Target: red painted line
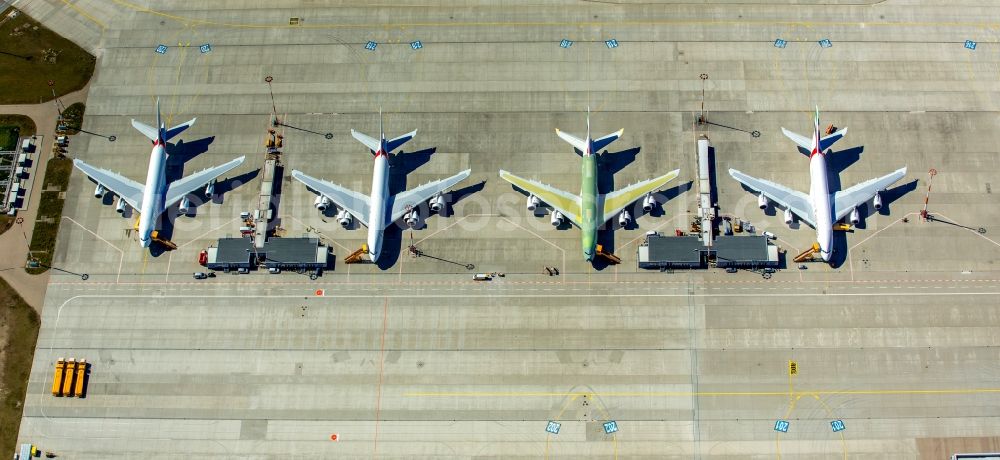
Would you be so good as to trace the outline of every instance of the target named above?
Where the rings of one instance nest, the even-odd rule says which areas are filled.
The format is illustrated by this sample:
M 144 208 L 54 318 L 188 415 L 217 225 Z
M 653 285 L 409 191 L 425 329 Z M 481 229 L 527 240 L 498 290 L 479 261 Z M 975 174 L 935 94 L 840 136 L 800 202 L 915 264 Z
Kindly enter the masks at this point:
M 375 417 L 375 430 L 373 444 L 373 459 L 377 457 L 377 450 L 380 421 L 380 412 L 384 365 L 385 345 L 385 338 L 387 329 L 388 297 L 384 299 L 383 314 L 383 325 L 381 333 L 380 346 L 379 368 L 377 384 L 377 395 Z

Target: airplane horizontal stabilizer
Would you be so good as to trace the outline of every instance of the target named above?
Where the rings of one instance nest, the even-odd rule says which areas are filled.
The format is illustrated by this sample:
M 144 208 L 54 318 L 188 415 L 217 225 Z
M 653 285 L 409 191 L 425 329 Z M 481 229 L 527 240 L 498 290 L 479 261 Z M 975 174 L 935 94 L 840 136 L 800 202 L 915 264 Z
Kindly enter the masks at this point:
M 414 131 L 392 139 L 386 142 L 386 153 L 392 152 L 413 138 L 416 134 L 418 130 L 414 130 Z
M 380 148 L 380 142 L 372 137 L 356 131 L 352 129 L 351 133 L 354 138 L 363 144 L 373 153 L 377 152 Z
M 619 138 L 620 138 L 624 130 L 620 129 L 618 131 L 594 140 L 593 145 L 594 152 L 595 154 Z
M 159 133 L 158 129 L 148 125 L 141 123 L 132 118 L 131 122 L 133 127 L 144 135 L 152 141 L 155 142 L 159 139 Z
M 573 146 L 578 152 L 582 153 L 587 151 L 587 142 L 574 136 L 560 130 L 556 129 L 557 135 L 562 139 Z
M 164 141 L 168 141 L 172 138 L 179 134 L 194 124 L 197 118 L 192 119 L 179 125 L 174 126 L 167 130 L 164 134 Z
M 820 141 L 820 150 L 825 152 L 826 150 L 836 142 L 845 136 L 848 128 L 844 128 L 824 137 Z
M 812 139 L 790 131 L 782 127 L 783 134 L 794 142 L 800 147 L 799 151 L 808 156 L 812 149 Z

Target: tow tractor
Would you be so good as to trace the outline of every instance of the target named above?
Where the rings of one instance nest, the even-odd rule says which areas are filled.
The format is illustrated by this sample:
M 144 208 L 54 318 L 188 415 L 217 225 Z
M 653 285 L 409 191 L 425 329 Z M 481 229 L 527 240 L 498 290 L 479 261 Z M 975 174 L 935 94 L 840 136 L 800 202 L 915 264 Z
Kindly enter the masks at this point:
M 367 244 L 363 244 L 360 248 L 344 258 L 344 263 L 358 263 L 363 261 L 364 254 L 368 253 L 368 248 Z
M 152 241 L 159 244 L 169 250 L 173 250 L 177 249 L 177 245 L 171 241 L 160 237 L 158 230 L 152 230 L 150 237 Z M 139 228 L 139 219 L 137 216 L 134 226 L 134 230 L 137 232 Z
M 621 259 L 617 256 L 612 253 L 604 251 L 603 245 L 597 243 L 596 248 L 596 255 L 600 256 L 608 261 L 613 264 L 621 264 Z
M 813 255 L 820 251 L 820 247 L 819 243 L 813 243 L 811 247 L 807 249 L 798 255 L 793 259 L 795 263 L 800 263 L 813 260 Z

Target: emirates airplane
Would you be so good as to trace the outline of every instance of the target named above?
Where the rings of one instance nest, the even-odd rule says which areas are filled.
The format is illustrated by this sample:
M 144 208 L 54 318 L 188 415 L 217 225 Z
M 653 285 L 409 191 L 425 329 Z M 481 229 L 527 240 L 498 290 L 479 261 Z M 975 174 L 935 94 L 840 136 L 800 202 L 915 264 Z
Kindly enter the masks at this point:
M 150 247 L 157 219 L 166 209 L 180 201 L 179 212 L 186 215 L 193 205 L 187 196 L 204 186 L 204 193 L 210 197 L 214 192 L 215 179 L 240 165 L 246 160 L 244 155 L 222 165 L 200 171 L 168 184 L 164 174 L 168 156 L 165 146 L 168 141 L 194 124 L 196 118 L 168 129 L 162 124 L 158 98 L 157 100 L 157 127 L 148 126 L 133 119 L 131 123 L 139 131 L 151 140 L 153 145 L 148 168 L 146 183 L 142 184 L 109 170 L 94 167 L 78 159 L 74 159 L 74 166 L 83 172 L 98 184 L 93 195 L 98 198 L 102 198 L 107 190 L 119 197 L 116 208 L 117 213 L 124 213 L 127 206 L 139 212 L 139 241 L 142 247 Z
M 447 206 L 443 192 L 469 176 L 472 170 L 467 169 L 451 177 L 424 184 L 412 189 L 393 195 L 389 195 L 388 184 L 391 153 L 416 135 L 416 130 L 398 137 L 386 140 L 383 128 L 380 109 L 379 131 L 380 139 L 376 139 L 356 131 L 351 131 L 352 136 L 367 147 L 372 153 L 374 162 L 372 186 L 369 196 L 364 195 L 330 182 L 312 177 L 294 169 L 291 176 L 319 194 L 315 201 L 315 208 L 324 212 L 333 203 L 341 208 L 336 217 L 344 228 L 352 227 L 352 219 L 356 219 L 368 228 L 367 243 L 367 253 L 372 261 L 377 261 L 381 252 L 384 229 L 402 217 L 409 228 L 416 227 L 420 220 L 419 205 L 428 200 L 431 211 L 439 212 Z
M 810 161 L 810 191 L 808 195 L 773 182 L 752 177 L 734 169 L 729 170 L 730 175 L 739 182 L 750 188 L 759 192 L 758 204 L 761 209 L 766 209 L 770 200 L 784 209 L 784 220 L 786 224 L 791 224 L 795 216 L 816 229 L 822 260 L 829 262 L 832 256 L 833 224 L 850 214 L 850 224 L 857 224 L 860 220 L 859 207 L 871 200 L 876 211 L 882 207 L 881 192 L 904 177 L 907 170 L 905 166 L 885 176 L 860 183 L 849 188 L 830 194 L 826 158 L 830 146 L 846 134 L 846 128 L 820 138 L 819 110 L 817 106 L 814 119 L 814 131 L 811 139 L 782 128 L 783 133 L 808 153 Z

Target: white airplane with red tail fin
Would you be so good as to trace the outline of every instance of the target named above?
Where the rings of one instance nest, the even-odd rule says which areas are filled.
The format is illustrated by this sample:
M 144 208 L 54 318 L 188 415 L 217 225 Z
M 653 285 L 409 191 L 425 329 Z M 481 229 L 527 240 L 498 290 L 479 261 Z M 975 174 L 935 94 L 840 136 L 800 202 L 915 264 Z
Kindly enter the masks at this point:
M 830 261 L 833 252 L 832 243 L 833 224 L 850 214 L 850 223 L 857 224 L 860 220 L 859 207 L 871 200 L 876 211 L 882 207 L 881 192 L 904 177 L 907 171 L 905 166 L 885 176 L 867 181 L 831 194 L 829 188 L 826 158 L 830 146 L 846 134 L 846 128 L 820 138 L 819 110 L 817 106 L 814 119 L 814 132 L 811 139 L 782 128 L 783 133 L 797 144 L 810 159 L 810 191 L 808 195 L 773 182 L 752 177 L 734 169 L 729 170 L 730 175 L 739 182 L 759 193 L 758 205 L 764 210 L 771 200 L 783 209 L 785 224 L 791 224 L 795 216 L 816 229 L 820 255 L 824 261 Z
M 79 159 L 74 159 L 74 165 L 97 183 L 94 197 L 102 198 L 107 190 L 119 197 L 116 209 L 117 213 L 124 213 L 127 206 L 140 212 L 138 231 L 139 241 L 142 247 L 149 247 L 153 240 L 152 233 L 155 229 L 157 219 L 166 209 L 179 202 L 180 214 L 187 214 L 192 205 L 188 196 L 204 186 L 205 194 L 211 196 L 214 192 L 215 179 L 242 164 L 246 156 L 242 156 L 217 167 L 206 169 L 173 182 L 168 183 L 166 177 L 166 165 L 168 156 L 165 143 L 194 124 L 195 119 L 167 129 L 161 120 L 158 98 L 156 127 L 149 126 L 132 119 L 132 126 L 150 139 L 153 145 L 145 184 L 141 184 L 118 173 L 92 166 Z

